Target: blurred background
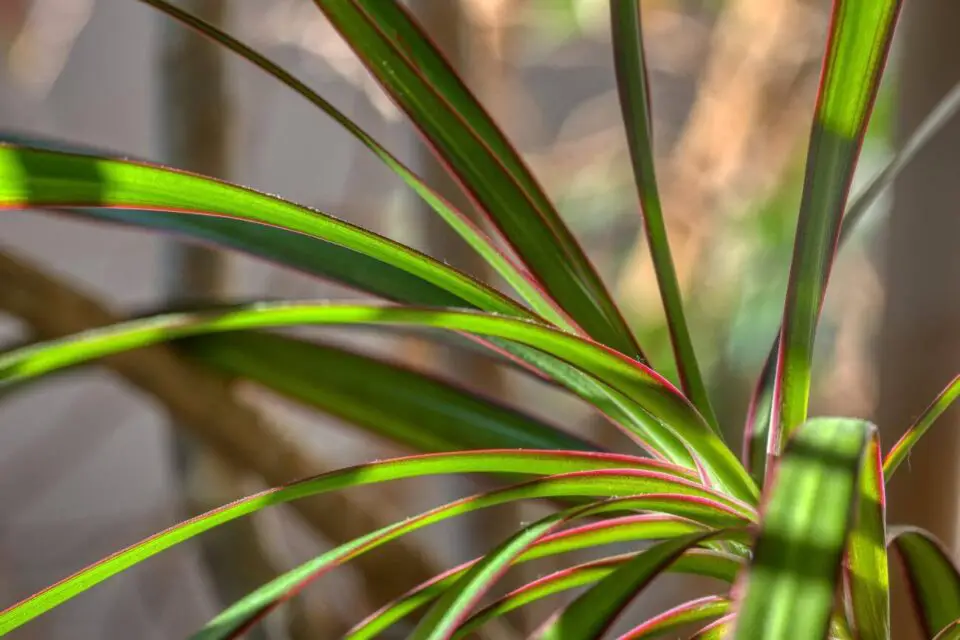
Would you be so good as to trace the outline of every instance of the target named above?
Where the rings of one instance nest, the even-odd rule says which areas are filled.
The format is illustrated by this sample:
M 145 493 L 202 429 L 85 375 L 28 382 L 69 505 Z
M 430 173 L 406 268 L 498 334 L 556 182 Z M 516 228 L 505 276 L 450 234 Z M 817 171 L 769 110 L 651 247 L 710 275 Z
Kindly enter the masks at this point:
M 645 0 L 643 19 L 650 65 L 660 183 L 671 241 L 699 355 L 730 442 L 739 442 L 747 401 L 779 322 L 830 3 L 824 0 Z M 496 281 L 385 167 L 323 114 L 245 62 L 217 50 L 149 8 L 130 0 L 3 0 L 0 4 L 0 129 L 54 137 L 214 175 L 310 205 L 422 249 L 482 278 Z M 220 380 L 225 409 L 258 421 L 277 439 L 257 443 L 268 460 L 292 451 L 289 466 L 240 464 L 202 425 L 170 419 L 169 400 L 138 385 L 130 367 L 85 367 L 0 398 L 0 607 L 26 596 L 93 561 L 188 516 L 286 479 L 405 452 L 394 445 L 249 385 Z M 408 3 L 524 155 L 622 304 L 655 366 L 673 375 L 669 344 L 644 241 L 615 89 L 606 0 L 416 0 Z M 876 205 L 836 262 L 818 338 L 813 412 L 873 418 L 890 445 L 960 366 L 960 250 L 960 123 L 953 122 Z M 237 254 L 220 254 L 153 233 L 74 220 L 64 215 L 9 213 L 0 217 L 0 340 L 6 347 L 32 337 L 49 337 L 159 307 L 251 298 L 353 298 L 359 295 Z M 296 509 L 275 508 L 169 551 L 123 574 L 12 634 L 17 639 L 181 638 L 256 585 L 352 535 L 483 487 L 477 479 L 381 485 Z M 207 17 L 290 69 L 459 204 L 463 202 L 413 130 L 308 0 L 182 0 L 178 5 Z M 443 525 L 411 538 L 403 554 L 395 544 L 322 580 L 250 638 L 331 638 L 375 608 L 398 578 L 427 576 L 488 549 L 541 510 L 525 505 Z M 960 2 L 929 0 L 908 4 L 864 150 L 853 193 L 878 171 L 937 101 L 960 80 Z M 586 407 L 482 356 L 442 345 L 423 333 L 327 329 L 301 332 L 426 370 L 519 406 L 608 447 L 631 446 Z M 928 526 L 950 545 L 955 543 L 958 411 L 953 410 L 891 489 L 893 519 Z M 492 640 L 522 637 L 553 608 L 534 605 L 484 633 Z M 704 584 L 670 578 L 636 607 L 648 616 Z M 560 566 L 547 562 L 521 569 L 528 580 Z

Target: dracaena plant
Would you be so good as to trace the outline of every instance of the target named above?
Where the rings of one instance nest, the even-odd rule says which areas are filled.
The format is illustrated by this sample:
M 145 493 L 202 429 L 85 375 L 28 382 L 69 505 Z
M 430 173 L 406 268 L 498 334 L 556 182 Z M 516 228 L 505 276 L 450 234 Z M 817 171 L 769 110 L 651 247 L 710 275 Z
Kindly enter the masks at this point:
M 577 587 L 590 586 L 543 623 L 534 637 L 573 640 L 602 637 L 626 606 L 665 571 L 716 577 L 727 587 L 646 620 L 620 638 L 652 638 L 695 623 L 701 637 L 804 640 L 889 638 L 888 551 L 893 548 L 904 561 L 928 637 L 952 637 L 960 614 L 960 575 L 938 543 L 921 530 L 887 527 L 883 488 L 916 442 L 960 392 L 957 377 L 885 455 L 873 425 L 859 419 L 807 417 L 815 328 L 836 250 L 868 205 L 960 101 L 957 90 L 863 195 L 848 204 L 847 194 L 900 9 L 898 0 L 836 0 L 811 129 L 806 174 L 782 325 L 754 393 L 741 457 L 723 440 L 692 345 L 666 235 L 651 149 L 651 119 L 638 0 L 611 0 L 610 15 L 618 88 L 643 220 L 670 331 L 680 382 L 678 389 L 654 370 L 589 261 L 524 162 L 402 5 L 389 0 L 314 0 L 496 230 L 491 238 L 373 139 L 290 73 L 220 30 L 160 0 L 142 1 L 212 38 L 299 93 L 349 131 L 431 206 L 512 288 L 511 296 L 419 252 L 319 211 L 206 177 L 50 143 L 15 141 L 0 146 L 0 205 L 7 209 L 58 209 L 83 217 L 177 233 L 261 257 L 384 298 L 385 305 L 275 302 L 157 315 L 8 351 L 0 357 L 0 385 L 18 385 L 51 372 L 130 349 L 172 340 L 208 366 L 247 379 L 425 452 L 336 471 L 256 494 L 168 529 L 94 564 L 0 613 L 0 633 L 7 633 L 118 573 L 194 536 L 272 505 L 350 487 L 439 474 L 492 474 L 504 480 L 499 488 L 440 506 L 336 547 L 254 591 L 209 622 L 195 638 L 235 638 L 321 575 L 391 540 L 449 518 L 512 501 L 549 499 L 557 508 L 479 558 L 417 586 L 356 624 L 347 638 L 370 638 L 405 620 L 417 640 L 461 637 L 517 607 Z M 613 453 L 548 425 L 517 409 L 494 403 L 443 382 L 366 356 L 263 331 L 272 328 L 312 324 L 413 325 L 457 332 L 588 402 L 639 445 L 636 452 Z M 486 594 L 508 568 L 528 560 L 626 541 L 645 543 L 640 550 L 565 568 L 491 601 Z

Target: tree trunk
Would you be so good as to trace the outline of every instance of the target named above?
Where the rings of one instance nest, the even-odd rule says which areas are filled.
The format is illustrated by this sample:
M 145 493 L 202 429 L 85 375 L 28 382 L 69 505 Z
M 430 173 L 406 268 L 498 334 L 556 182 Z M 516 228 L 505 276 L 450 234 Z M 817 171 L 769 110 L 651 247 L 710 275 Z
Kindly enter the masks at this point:
M 886 307 L 881 331 L 878 418 L 888 448 L 955 374 L 960 366 L 960 298 L 956 284 L 960 281 L 960 210 L 960 182 L 956 173 L 960 162 L 960 120 L 954 118 L 904 172 L 895 188 L 895 202 L 888 225 L 885 258 Z M 898 140 L 906 138 L 948 90 L 960 80 L 960 38 L 956 37 L 960 18 L 960 4 L 954 0 L 929 0 L 906 3 L 901 28 L 902 56 L 899 81 Z M 898 473 L 888 490 L 890 522 L 917 525 L 929 530 L 955 551 L 958 515 L 957 472 L 960 449 L 960 412 L 955 406 L 917 448 L 911 460 Z M 893 638 L 920 638 L 905 593 L 899 588 L 893 602 Z

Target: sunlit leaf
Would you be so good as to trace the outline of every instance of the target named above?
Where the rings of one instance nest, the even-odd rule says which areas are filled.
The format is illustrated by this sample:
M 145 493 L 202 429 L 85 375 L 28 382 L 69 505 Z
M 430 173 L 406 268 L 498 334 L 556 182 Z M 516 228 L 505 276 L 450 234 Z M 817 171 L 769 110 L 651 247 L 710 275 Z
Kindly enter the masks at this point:
M 492 241 L 468 218 L 454 208 L 368 134 L 317 93 L 284 69 L 211 24 L 178 8 L 163 0 L 140 0 L 186 25 L 212 38 L 220 44 L 252 63 L 309 101 L 329 116 L 372 152 L 414 191 L 502 277 L 543 317 L 565 328 L 571 328 L 563 314 L 545 298 L 537 283 L 531 279 L 524 269 L 515 265 L 495 247 Z
M 730 609 L 731 602 L 725 598 L 714 596 L 708 596 L 684 603 L 656 616 L 650 618 L 621 636 L 618 640 L 647 640 L 658 637 L 697 622 L 727 614 Z
M 809 147 L 805 180 L 785 306 L 775 389 L 772 450 L 778 452 L 782 443 L 807 418 L 814 336 L 827 281 L 836 248 L 848 192 L 888 52 L 902 0 L 877 0 L 869 2 L 838 0 L 834 3 L 831 31 L 821 77 L 821 84 Z
M 855 637 L 859 640 L 888 640 L 890 632 L 889 573 L 886 546 L 886 519 L 884 482 L 879 439 L 875 433 L 868 444 L 860 479 L 860 494 L 856 522 L 851 532 L 846 551 L 845 568 L 845 583 L 850 604 Z
M 529 452 L 512 450 L 508 451 L 464 452 L 415 456 L 350 467 L 261 492 L 181 523 L 112 555 L 82 570 L 0 613 L 0 634 L 7 633 L 118 573 L 203 532 L 267 507 L 314 495 L 346 488 L 430 475 L 465 473 L 495 473 L 539 475 L 576 474 L 539 487 L 542 492 L 523 490 L 514 499 L 570 495 L 603 497 L 648 492 L 654 487 L 717 499 L 723 503 L 727 500 L 684 479 L 686 472 L 669 465 L 627 456 L 579 452 Z M 704 512 L 714 513 L 711 509 L 691 512 L 695 516 Z M 613 474 L 591 475 L 604 470 Z M 357 544 L 370 543 L 365 537 Z
M 909 455 L 913 448 L 934 423 L 952 404 L 960 395 L 960 375 L 957 375 L 930 405 L 926 408 L 913 425 L 909 427 L 899 441 L 893 446 L 884 459 L 883 470 L 885 481 L 889 481 L 900 465 Z
M 765 496 L 766 504 L 762 517 L 760 535 L 754 547 L 752 560 L 739 589 L 738 611 L 733 638 L 737 640 L 822 640 L 828 631 L 844 549 L 853 524 L 863 460 L 875 427 L 866 422 L 849 419 L 820 418 L 805 422 L 790 441 Z
M 218 640 L 232 638 L 262 619 L 279 605 L 340 564 L 391 540 L 436 522 L 480 509 L 517 500 L 548 497 L 586 497 L 601 498 L 627 494 L 636 496 L 597 506 L 596 511 L 620 512 L 643 509 L 653 509 L 714 525 L 742 524 L 746 518 L 722 509 L 717 511 L 706 502 L 679 497 L 714 499 L 718 497 L 683 479 L 644 469 L 625 470 L 605 469 L 560 474 L 461 500 L 379 530 L 340 546 L 274 579 L 232 605 L 207 624 L 193 640 Z M 715 570 L 723 568 L 722 560 L 711 563 Z
M 635 401 L 661 424 L 661 428 L 685 440 L 700 458 L 714 480 L 747 503 L 755 503 L 757 490 L 735 457 L 683 396 L 660 376 L 640 363 L 573 335 L 528 321 L 464 311 L 354 305 L 320 305 L 308 303 L 260 303 L 252 305 L 197 313 L 175 313 L 128 322 L 16 350 L 0 356 L 0 386 L 12 384 L 58 369 L 127 350 L 179 338 L 215 332 L 309 324 L 351 324 L 427 326 L 467 332 L 514 341 L 559 357 Z M 653 439 L 657 432 L 640 434 Z
M 535 637 L 544 640 L 598 640 L 616 620 L 623 610 L 655 578 L 687 550 L 711 538 L 723 538 L 727 531 L 690 534 L 661 542 L 638 554 L 576 599 L 535 633 Z

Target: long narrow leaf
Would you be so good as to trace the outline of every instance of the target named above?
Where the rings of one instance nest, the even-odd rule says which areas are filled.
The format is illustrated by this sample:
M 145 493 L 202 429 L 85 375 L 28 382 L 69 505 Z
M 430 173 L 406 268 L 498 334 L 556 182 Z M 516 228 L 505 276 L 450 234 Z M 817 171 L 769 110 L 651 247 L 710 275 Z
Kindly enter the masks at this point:
M 960 640 L 960 618 L 945 627 L 932 639 L 934 640 Z
M 531 525 L 526 526 L 471 566 L 434 604 L 411 635 L 409 640 L 446 640 L 452 637 L 461 623 L 499 577 L 508 570 L 513 563 L 539 539 L 572 520 L 583 518 L 609 510 L 624 502 L 630 503 L 622 500 L 613 500 L 574 508 L 548 516 Z
M 277 198 L 209 178 L 144 163 L 44 150 L 22 146 L 2 145 L 0 149 L 0 209 L 39 207 L 113 207 L 129 209 L 153 209 L 236 218 L 282 228 L 336 243 L 401 269 L 486 310 L 524 317 L 535 317 L 530 312 L 498 292 L 441 263 L 402 245 L 340 220 Z
M 960 395 L 960 375 L 957 375 L 928 407 L 924 411 L 911 427 L 909 427 L 897 443 L 893 446 L 884 459 L 883 470 L 885 481 L 888 482 L 904 460 L 908 457 L 913 448 L 934 423 L 952 404 Z
M 332 346 L 289 337 L 262 333 L 238 332 L 185 341 L 181 346 L 193 357 L 223 372 L 255 381 L 263 386 L 418 451 L 431 452 L 471 449 L 518 448 L 599 451 L 597 446 L 554 427 L 527 414 L 433 377 L 380 360 Z
M 597 523 L 584 525 L 542 538 L 516 559 L 517 564 L 536 559 L 608 544 L 656 539 L 664 539 L 703 530 L 703 526 L 692 521 L 662 514 L 643 514 L 604 519 Z M 476 560 L 453 568 L 416 588 L 394 601 L 386 605 L 359 623 L 345 636 L 345 640 L 367 640 L 376 636 L 406 616 L 434 600 L 477 561 Z
M 601 559 L 552 573 L 513 591 L 484 608 L 466 622 L 455 637 L 464 638 L 487 622 L 535 601 L 563 591 L 595 583 L 608 577 L 628 563 L 637 558 L 638 552 Z M 683 573 L 731 581 L 740 567 L 739 563 L 724 557 L 720 562 L 715 561 L 721 557 L 700 549 L 692 549 L 677 558 L 662 571 Z
M 694 450 L 716 482 L 747 503 L 755 503 L 757 489 L 734 456 L 682 395 L 661 377 L 638 362 L 570 334 L 522 320 L 462 311 L 352 305 L 317 305 L 306 303 L 261 303 L 250 306 L 198 313 L 176 313 L 133 321 L 17 350 L 0 356 L 0 385 L 15 383 L 57 369 L 127 350 L 178 338 L 216 332 L 307 324 L 382 324 L 428 326 L 502 338 L 530 346 L 561 358 L 634 400 Z
M 317 238 L 263 225 L 225 218 L 122 209 L 88 209 L 74 210 L 96 218 L 190 235 L 242 250 L 304 270 L 312 275 L 330 277 L 392 300 L 436 306 L 478 307 L 469 301 L 401 269 L 363 254 Z M 489 337 L 489 345 L 571 389 L 601 411 L 630 435 L 647 434 L 639 443 L 652 453 L 691 467 L 694 463 L 683 443 L 657 420 L 621 393 L 575 369 L 562 360 L 520 344 Z M 43 173 L 48 179 L 45 184 L 32 181 L 32 194 L 32 206 L 51 201 L 55 207 L 54 195 L 61 193 L 63 186 L 58 179 L 82 180 L 91 173 L 97 175 L 96 160 L 89 159 L 91 171 L 74 172 L 61 170 L 52 173 L 46 168 Z M 62 143 L 29 141 L 30 145 L 12 147 L 36 146 L 50 151 L 89 154 L 86 149 L 65 148 Z M 17 179 L 8 181 L 8 188 L 14 188 L 24 179 L 15 163 L 7 172 Z M 99 190 L 100 179 L 90 179 L 84 185 L 95 195 Z M 58 204 L 64 206 L 75 203 L 72 195 L 69 199 L 61 196 Z M 100 198 L 85 193 L 88 202 L 99 204 Z M 124 187 L 138 188 L 137 182 L 129 182 Z M 524 310 L 517 308 L 513 311 L 522 315 Z M 145 187 L 148 193 L 152 187 L 148 182 Z
M 407 113 L 470 196 L 477 202 L 551 297 L 593 338 L 632 357 L 644 357 L 603 283 L 529 170 L 491 119 L 399 2 L 376 0 L 314 0 L 395 102 Z
M 851 608 L 854 636 L 860 640 L 888 640 L 890 636 L 889 571 L 886 545 L 886 524 L 885 491 L 879 438 L 875 433 L 868 444 L 860 479 L 860 495 L 856 522 L 851 532 L 846 552 L 845 569 L 845 583 Z
M 580 596 L 542 627 L 535 635 L 542 640 L 596 640 L 602 637 L 627 605 L 657 576 L 689 549 L 712 538 L 722 538 L 726 532 L 703 532 L 690 534 L 661 542 L 640 553 Z
M 529 452 L 511 451 L 464 452 L 415 456 L 350 467 L 293 483 L 253 495 L 174 526 L 80 571 L 0 613 L 0 634 L 8 632 L 116 574 L 171 547 L 213 528 L 267 507 L 322 493 L 352 487 L 430 475 L 462 473 L 499 473 L 533 475 L 580 474 L 567 482 L 555 481 L 540 496 L 531 491 L 526 497 L 541 497 L 576 494 L 598 496 L 622 495 L 626 492 L 642 491 L 644 486 L 681 487 L 681 492 L 727 501 L 683 479 L 685 472 L 669 465 L 627 456 L 578 452 Z M 595 471 L 614 470 L 614 475 L 591 475 L 590 469 Z
M 960 82 L 940 102 L 911 134 L 908 139 L 887 165 L 853 198 L 844 215 L 838 241 L 838 250 L 851 237 L 867 211 L 893 182 L 900 173 L 926 145 L 945 124 L 952 120 L 960 108 Z M 762 482 L 766 460 L 766 452 L 773 401 L 773 390 L 776 378 L 776 360 L 780 335 L 779 331 L 769 351 L 752 399 L 746 422 L 743 459 L 757 483 Z
M 211 24 L 178 8 L 163 0 L 141 0 L 185 25 L 197 30 L 247 60 L 309 101 L 329 116 L 372 152 L 417 194 L 501 276 L 543 317 L 564 328 L 572 328 L 562 313 L 544 296 L 537 283 L 533 281 L 524 269 L 513 264 L 471 220 L 454 208 L 369 135 L 313 90 L 281 67 Z
M 610 0 L 611 24 L 618 92 L 628 140 L 635 181 L 639 194 L 642 218 L 668 326 L 682 388 L 715 430 L 720 433 L 719 424 L 710 402 L 695 353 L 684 313 L 682 296 L 669 246 L 657 184 L 653 155 L 650 102 L 642 33 L 640 0 Z
M 728 599 L 717 596 L 708 596 L 687 602 L 649 619 L 619 637 L 618 640 L 647 640 L 658 637 L 697 622 L 727 614 L 730 610 L 731 604 Z
M 900 527 L 891 533 L 889 544 L 896 552 L 902 563 L 915 606 L 915 612 L 927 638 L 932 638 L 960 617 L 960 573 L 943 546 L 927 532 L 916 528 Z
M 844 548 L 853 523 L 863 459 L 874 429 L 868 422 L 844 419 L 815 419 L 807 422 L 796 432 L 775 472 L 774 480 L 766 497 L 767 502 L 752 560 L 741 587 L 734 636 L 735 640 L 823 640 L 828 630 Z
M 807 418 L 814 337 L 819 313 L 837 243 L 847 195 L 889 48 L 902 0 L 876 0 L 868 3 L 855 0 L 835 0 L 832 25 L 821 77 L 821 84 L 808 153 L 806 175 L 787 292 L 778 362 L 770 451 L 776 454 L 785 440 Z
M 439 521 L 483 508 L 517 500 L 547 497 L 608 497 L 625 494 L 637 496 L 600 505 L 595 510 L 617 512 L 644 509 L 653 509 L 721 526 L 743 524 L 744 517 L 711 508 L 709 500 L 718 496 L 704 493 L 698 486 L 682 479 L 646 470 L 625 470 L 607 469 L 555 475 L 458 501 L 384 528 L 336 548 L 278 577 L 249 594 L 213 619 L 195 636 L 193 640 L 225 640 L 233 638 L 263 618 L 278 606 L 339 564 L 403 535 Z M 658 491 L 673 491 L 677 493 L 663 493 Z

